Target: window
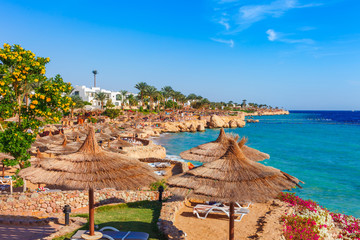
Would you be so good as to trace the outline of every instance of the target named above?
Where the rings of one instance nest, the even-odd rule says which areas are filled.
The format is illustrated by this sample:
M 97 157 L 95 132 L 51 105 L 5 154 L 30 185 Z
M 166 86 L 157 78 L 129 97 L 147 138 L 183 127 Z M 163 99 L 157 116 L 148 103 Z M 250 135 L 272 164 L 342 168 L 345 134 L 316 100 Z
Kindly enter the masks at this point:
M 79 91 L 75 91 L 74 94 L 74 95 L 78 96 L 79 95 Z

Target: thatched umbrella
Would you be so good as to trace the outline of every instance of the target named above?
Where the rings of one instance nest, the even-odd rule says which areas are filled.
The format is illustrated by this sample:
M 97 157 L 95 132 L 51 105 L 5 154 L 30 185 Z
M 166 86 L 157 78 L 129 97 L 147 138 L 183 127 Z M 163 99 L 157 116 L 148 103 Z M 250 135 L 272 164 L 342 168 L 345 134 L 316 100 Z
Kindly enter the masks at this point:
M 62 143 L 61 145 L 51 146 L 48 147 L 49 149 L 45 151 L 46 153 L 59 154 L 69 154 L 77 152 L 82 145 L 83 144 L 79 141 L 76 141 L 68 143 L 66 135 L 65 136 L 64 134 Z
M 232 135 L 227 135 L 223 129 L 221 129 L 218 138 L 214 141 L 197 146 L 181 153 L 180 152 L 180 157 L 184 159 L 189 160 L 204 162 L 210 162 L 220 158 L 226 151 L 229 145 L 229 140 L 233 139 L 237 140 L 238 137 L 230 136 Z M 255 149 L 247 146 L 245 144 L 247 140 L 244 137 L 239 143 L 246 157 L 251 160 L 256 161 L 261 161 L 269 158 L 270 156 Z
M 52 185 L 64 187 L 68 189 L 84 189 L 89 190 L 89 211 L 90 235 L 94 235 L 94 189 L 110 188 L 112 187 L 121 190 L 135 190 L 141 187 L 146 186 L 157 180 L 157 177 L 148 165 L 132 158 L 119 154 L 102 150 L 97 143 L 95 137 L 94 129 L 90 128 L 89 133 L 85 141 L 81 147 L 77 152 L 72 154 L 59 156 L 55 158 L 44 158 L 37 164 L 20 171 L 19 175 L 24 178 L 36 184 L 40 184 L 44 183 Z
M 249 159 L 253 161 L 262 161 L 270 158 L 270 155 L 257 150 L 246 145 L 245 145 L 247 141 L 247 138 L 243 137 L 238 143 L 238 144 L 245 156 Z
M 224 155 L 220 158 L 197 168 L 188 171 L 178 176 L 175 176 L 169 179 L 169 184 L 173 189 L 174 193 L 179 194 L 194 199 L 230 202 L 230 240 L 234 240 L 234 202 L 244 202 L 248 201 L 257 202 L 262 202 L 276 197 L 283 189 L 290 189 L 298 185 L 299 181 L 298 179 L 287 174 L 276 168 L 266 166 L 248 159 L 244 155 L 235 140 L 230 140 L 229 145 Z
M 123 148 L 128 147 L 132 147 L 135 145 L 133 144 L 121 139 L 119 136 L 116 140 L 112 141 L 108 141 L 108 143 L 103 145 L 103 147 L 107 150 L 114 152 L 123 152 L 122 149 Z

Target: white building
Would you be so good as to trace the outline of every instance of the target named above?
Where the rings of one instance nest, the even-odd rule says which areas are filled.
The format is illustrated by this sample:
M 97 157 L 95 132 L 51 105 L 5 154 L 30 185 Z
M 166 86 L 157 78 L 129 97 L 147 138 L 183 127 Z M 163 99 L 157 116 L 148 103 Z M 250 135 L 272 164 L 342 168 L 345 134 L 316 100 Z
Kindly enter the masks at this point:
M 98 87 L 94 87 L 88 88 L 85 86 L 75 86 L 73 91 L 70 95 L 77 95 L 84 101 L 90 102 L 94 108 L 101 108 L 101 102 L 95 99 L 96 93 L 102 92 L 106 94 L 107 96 L 106 100 L 104 102 L 104 106 L 108 100 L 111 99 L 113 104 L 116 106 L 114 107 L 120 107 L 122 103 L 122 94 L 119 92 L 115 92 L 108 90 L 102 89 Z M 125 95 L 129 95 L 133 93 L 128 93 Z M 137 94 L 132 94 L 135 95 Z

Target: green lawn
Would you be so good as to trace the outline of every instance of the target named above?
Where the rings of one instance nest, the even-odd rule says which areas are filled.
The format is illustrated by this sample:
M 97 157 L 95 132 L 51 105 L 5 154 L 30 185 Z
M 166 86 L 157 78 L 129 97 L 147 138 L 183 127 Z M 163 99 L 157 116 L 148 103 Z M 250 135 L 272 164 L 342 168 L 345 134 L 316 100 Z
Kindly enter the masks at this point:
M 95 224 L 101 228 L 105 226 L 111 226 L 116 228 L 122 231 L 130 231 L 147 232 L 150 236 L 149 240 L 163 240 L 165 239 L 158 230 L 156 224 L 160 214 L 161 207 L 161 203 L 154 201 L 141 201 L 143 202 L 127 203 L 121 204 L 108 206 L 104 206 L 100 207 L 95 210 Z M 68 239 L 73 233 L 62 237 L 56 238 L 53 240 L 59 240 Z M 79 215 L 75 215 L 73 216 L 88 217 L 88 214 L 81 214 Z M 81 229 L 88 229 L 87 225 Z

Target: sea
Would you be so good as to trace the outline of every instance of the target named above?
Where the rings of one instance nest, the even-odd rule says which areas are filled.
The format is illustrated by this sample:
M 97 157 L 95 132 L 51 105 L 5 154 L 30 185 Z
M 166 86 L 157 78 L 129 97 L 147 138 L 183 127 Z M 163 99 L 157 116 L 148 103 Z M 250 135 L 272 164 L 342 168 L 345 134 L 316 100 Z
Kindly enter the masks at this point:
M 270 159 L 260 162 L 266 165 L 272 166 L 296 177 L 304 182 L 302 190 L 298 188 L 292 191 L 304 199 L 311 199 L 330 210 L 354 216 L 360 218 L 360 111 L 290 111 L 290 115 L 262 116 L 253 117 L 259 119 L 260 123 L 247 123 L 244 128 L 225 129 L 226 132 L 248 137 L 248 145 L 263 152 L 270 154 Z M 153 140 L 167 149 L 167 157 L 175 160 L 184 161 L 178 156 L 181 152 L 216 139 L 219 133 L 219 129 L 208 129 L 204 132 L 190 133 L 168 133 L 164 134 Z

